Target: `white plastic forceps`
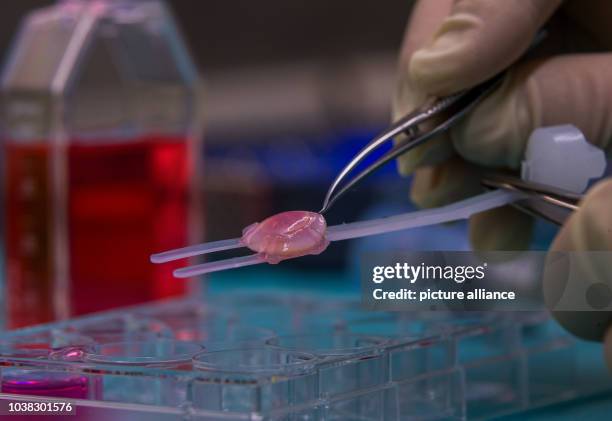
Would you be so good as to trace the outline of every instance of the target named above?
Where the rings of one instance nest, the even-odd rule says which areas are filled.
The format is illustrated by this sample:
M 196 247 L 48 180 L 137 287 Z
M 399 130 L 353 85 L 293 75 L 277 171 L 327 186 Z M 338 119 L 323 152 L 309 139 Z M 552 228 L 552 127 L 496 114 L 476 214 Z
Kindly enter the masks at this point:
M 547 219 L 561 225 L 569 214 L 576 210 L 590 179 L 601 176 L 604 172 L 606 163 L 604 152 L 588 143 L 579 130 L 571 125 L 536 129 L 529 139 L 521 178 L 499 174 L 483 178 L 482 185 L 493 190 L 447 205 L 436 208 L 416 211 L 379 219 L 336 225 L 327 228 L 325 236 L 331 242 L 392 232 L 419 227 L 466 219 L 478 213 L 510 204 L 530 213 Z M 244 247 L 241 237 L 192 246 L 152 255 L 151 262 L 160 263 L 220 251 Z M 207 273 L 266 262 L 263 256 L 259 253 L 182 268 L 174 271 L 176 277 L 185 278 Z

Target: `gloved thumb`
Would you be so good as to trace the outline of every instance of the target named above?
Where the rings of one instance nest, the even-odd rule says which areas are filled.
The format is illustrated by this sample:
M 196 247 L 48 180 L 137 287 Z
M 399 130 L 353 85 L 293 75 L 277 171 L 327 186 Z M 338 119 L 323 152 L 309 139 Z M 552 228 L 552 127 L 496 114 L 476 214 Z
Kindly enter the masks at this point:
M 538 30 L 560 5 L 561 0 L 444 0 L 428 1 L 424 0 L 417 3 L 412 14 L 402 49 L 399 73 L 399 82 L 393 105 L 395 120 L 423 103 L 428 96 L 447 95 L 470 87 L 491 77 L 515 61 L 531 44 Z M 400 157 L 398 161 L 400 172 L 407 175 L 413 172 L 418 166 L 437 165 L 453 155 L 453 147 L 448 135 L 444 134 Z
M 531 132 L 539 127 L 566 124 L 572 124 L 578 127 L 589 141 L 609 152 L 612 144 L 612 81 L 608 76 L 612 71 L 612 54 L 607 53 L 556 56 L 519 65 L 512 69 L 502 86 L 485 98 L 468 117 L 451 129 L 451 138 L 458 153 L 470 162 L 489 167 L 502 167 L 518 169 L 523 156 L 526 142 Z
M 546 267 L 543 279 L 544 297 L 554 316 L 565 328 L 577 336 L 592 340 L 602 340 L 612 321 L 612 312 L 596 309 L 612 307 L 612 272 L 611 268 L 612 244 L 612 178 L 597 183 L 583 199 L 578 210 L 574 212 L 559 232 L 550 249 L 551 253 L 560 252 L 571 252 L 572 275 L 568 275 L 568 270 L 550 270 L 550 265 Z M 563 294 L 570 295 L 578 302 L 584 302 L 589 308 L 582 308 L 582 304 L 568 310 L 555 309 L 555 305 Z M 608 350 L 607 360 L 612 368 L 612 342 L 606 346 Z M 592 307 L 594 311 L 585 311 Z M 576 297 L 580 293 L 584 297 Z M 612 341 L 612 335 L 607 336 Z
M 430 43 L 415 52 L 410 61 L 410 78 L 422 90 L 433 95 L 447 95 L 473 86 L 491 77 L 511 64 L 529 47 L 538 31 L 560 5 L 561 0 L 509 0 L 505 1 L 479 0 L 456 0 L 448 17 L 442 22 Z

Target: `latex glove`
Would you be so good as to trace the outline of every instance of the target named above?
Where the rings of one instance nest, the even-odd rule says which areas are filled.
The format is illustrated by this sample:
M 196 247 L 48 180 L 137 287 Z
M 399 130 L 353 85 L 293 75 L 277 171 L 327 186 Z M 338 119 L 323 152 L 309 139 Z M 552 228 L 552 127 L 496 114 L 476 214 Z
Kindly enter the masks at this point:
M 573 213 L 559 232 L 551 246 L 551 251 L 612 251 L 612 179 L 606 179 L 591 188 L 583 200 L 578 210 Z M 601 340 L 605 338 L 605 352 L 608 365 L 612 371 L 612 315 L 605 311 L 553 311 L 553 316 L 569 331 L 583 338 L 593 340 Z M 577 254 L 578 276 L 573 282 L 580 282 L 581 278 L 593 283 L 601 283 L 607 285 L 612 294 L 612 259 L 590 258 L 589 254 Z M 554 303 L 567 287 L 569 291 L 579 291 L 584 289 L 579 287 L 575 289 L 573 285 L 566 286 L 564 274 L 556 275 L 552 270 L 552 274 L 545 270 L 543 280 L 544 296 L 548 304 Z
M 612 148 L 612 36 L 612 2 L 605 0 L 578 1 L 542 0 L 427 0 L 416 2 L 401 50 L 398 86 L 393 106 L 394 117 L 398 118 L 422 104 L 428 95 L 447 95 L 472 86 L 494 75 L 521 56 L 531 43 L 537 31 L 547 21 L 548 36 L 538 50 L 542 56 L 516 64 L 499 88 L 478 105 L 472 113 L 447 133 L 400 157 L 398 163 L 401 174 L 414 174 L 411 196 L 414 202 L 424 207 L 437 206 L 480 192 L 480 176 L 485 168 L 518 169 L 530 133 L 537 127 L 570 123 L 581 129 L 588 140 L 609 152 Z M 586 195 L 582 209 L 569 219 L 556 238 L 551 249 L 568 250 L 612 249 L 612 185 L 609 180 Z M 470 236 L 475 248 L 512 250 L 527 247 L 531 236 L 531 218 L 511 208 L 501 208 L 477 215 L 470 222 Z M 608 314 L 586 312 L 571 314 L 556 315 L 573 333 L 591 338 L 601 338 L 609 320 Z M 610 268 L 593 268 L 585 261 L 585 270 L 612 284 Z M 559 286 L 547 279 L 544 291 L 554 294 Z M 612 331 L 609 348 L 612 361 Z

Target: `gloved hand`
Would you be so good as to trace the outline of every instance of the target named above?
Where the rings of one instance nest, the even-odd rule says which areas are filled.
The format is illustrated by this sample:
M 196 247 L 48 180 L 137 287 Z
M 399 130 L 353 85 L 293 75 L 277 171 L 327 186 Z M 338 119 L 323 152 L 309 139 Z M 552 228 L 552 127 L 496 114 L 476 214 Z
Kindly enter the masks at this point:
M 480 176 L 486 168 L 518 169 L 530 133 L 537 127 L 572 123 L 582 131 L 587 139 L 608 152 L 612 152 L 612 35 L 612 1 L 593 0 L 587 3 L 576 0 L 440 0 L 433 1 L 421 0 L 414 7 L 401 51 L 398 86 L 393 106 L 394 118 L 398 118 L 422 104 L 428 95 L 443 96 L 468 88 L 494 75 L 515 61 L 530 45 L 537 31 L 547 22 L 548 35 L 538 50 L 541 56 L 523 61 L 513 66 L 502 85 L 478 105 L 469 116 L 445 134 L 400 157 L 398 163 L 401 174 L 414 174 L 411 196 L 414 202 L 423 207 L 438 206 L 480 192 Z M 612 250 L 612 180 L 607 180 L 592 189 L 585 198 L 581 208 L 567 222 L 552 245 L 552 250 Z M 532 221 L 528 216 L 508 207 L 479 214 L 470 220 L 470 237 L 475 248 L 513 250 L 526 247 L 530 241 Z M 612 319 L 607 313 L 565 313 L 555 315 L 569 329 L 581 336 L 601 339 L 605 328 Z M 585 261 L 584 270 L 612 287 L 612 263 L 607 267 L 594 267 Z M 545 280 L 545 293 L 554 295 L 557 285 L 551 280 Z M 612 364 L 612 330 L 608 335 L 609 353 Z

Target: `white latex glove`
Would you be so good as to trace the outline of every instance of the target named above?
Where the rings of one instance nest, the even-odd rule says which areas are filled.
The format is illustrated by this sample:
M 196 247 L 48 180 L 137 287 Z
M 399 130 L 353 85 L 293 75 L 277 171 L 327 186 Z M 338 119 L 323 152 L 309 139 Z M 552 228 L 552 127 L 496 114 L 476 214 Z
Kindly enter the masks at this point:
M 612 149 L 612 52 L 612 0 L 572 0 L 421 0 L 415 5 L 401 51 L 398 88 L 394 100 L 394 117 L 398 118 L 422 104 L 426 97 L 447 95 L 472 86 L 487 79 L 517 60 L 530 45 L 537 31 L 547 22 L 548 36 L 539 48 L 539 57 L 523 61 L 514 66 L 500 87 L 480 103 L 470 115 L 445 134 L 398 158 L 401 174 L 415 174 L 411 195 L 414 202 L 425 207 L 441 205 L 480 192 L 480 175 L 487 168 L 518 169 L 530 133 L 537 127 L 571 123 L 582 130 L 588 140 L 610 153 Z M 582 208 L 569 219 L 556 238 L 551 250 L 612 250 L 612 180 L 606 180 L 591 190 L 583 201 Z M 531 218 L 509 207 L 479 214 L 470 221 L 470 236 L 475 248 L 512 250 L 527 247 L 531 234 Z M 609 314 L 600 312 L 564 312 L 555 315 L 569 330 L 583 337 L 601 339 L 612 318 Z M 595 267 L 588 261 L 582 265 L 591 277 L 612 286 L 612 260 L 607 267 Z M 558 287 L 553 279 L 545 279 L 545 293 L 554 295 Z M 612 330 L 606 343 L 612 363 Z

